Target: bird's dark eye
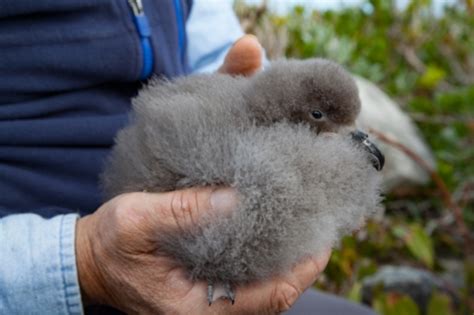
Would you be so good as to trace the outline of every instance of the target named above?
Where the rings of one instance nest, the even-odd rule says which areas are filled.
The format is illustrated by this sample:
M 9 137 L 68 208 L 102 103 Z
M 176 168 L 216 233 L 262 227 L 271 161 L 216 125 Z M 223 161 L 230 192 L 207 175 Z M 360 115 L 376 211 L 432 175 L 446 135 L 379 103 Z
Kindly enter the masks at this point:
M 313 118 L 318 119 L 318 120 L 322 118 L 323 116 L 323 114 L 319 111 L 313 111 L 311 114 Z

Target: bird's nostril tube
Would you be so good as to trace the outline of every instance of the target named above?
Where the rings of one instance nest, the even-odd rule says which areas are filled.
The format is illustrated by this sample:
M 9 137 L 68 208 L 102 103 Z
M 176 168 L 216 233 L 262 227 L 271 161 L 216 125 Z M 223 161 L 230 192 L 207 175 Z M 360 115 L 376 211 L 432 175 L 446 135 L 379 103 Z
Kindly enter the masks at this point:
M 385 158 L 381 151 L 377 148 L 377 146 L 370 141 L 367 134 L 359 130 L 355 130 L 350 133 L 352 137 L 352 139 L 358 143 L 358 144 L 362 145 L 365 150 L 370 153 L 370 157 L 372 162 L 374 166 L 378 171 L 382 170 L 385 162 Z
M 352 139 L 358 142 L 362 142 L 361 143 L 366 139 L 368 138 L 368 135 L 365 133 L 359 130 L 355 130 L 350 133 L 352 137 Z

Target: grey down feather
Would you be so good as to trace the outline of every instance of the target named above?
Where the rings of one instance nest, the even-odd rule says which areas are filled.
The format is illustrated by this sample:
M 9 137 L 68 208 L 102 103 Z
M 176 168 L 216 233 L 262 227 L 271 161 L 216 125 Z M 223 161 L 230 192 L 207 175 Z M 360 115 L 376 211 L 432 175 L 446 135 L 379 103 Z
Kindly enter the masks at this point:
M 341 236 L 358 228 L 378 208 L 380 176 L 370 162 L 367 152 L 354 142 L 346 131 L 353 123 L 360 110 L 360 103 L 356 86 L 348 73 L 335 63 L 320 59 L 302 61 L 287 60 L 273 63 L 270 68 L 249 78 L 215 74 L 189 76 L 170 81 L 154 80 L 145 87 L 133 101 L 133 110 L 130 124 L 117 135 L 116 142 L 101 179 L 107 198 L 123 193 L 135 191 L 161 192 L 196 186 L 233 186 L 238 194 L 238 205 L 231 215 L 208 217 L 187 232 L 160 233 L 158 241 L 162 250 L 170 255 L 189 272 L 191 279 L 236 285 L 269 277 L 287 271 L 293 264 L 307 255 L 313 255 L 335 245 Z M 314 118 L 314 111 L 322 113 L 322 119 Z

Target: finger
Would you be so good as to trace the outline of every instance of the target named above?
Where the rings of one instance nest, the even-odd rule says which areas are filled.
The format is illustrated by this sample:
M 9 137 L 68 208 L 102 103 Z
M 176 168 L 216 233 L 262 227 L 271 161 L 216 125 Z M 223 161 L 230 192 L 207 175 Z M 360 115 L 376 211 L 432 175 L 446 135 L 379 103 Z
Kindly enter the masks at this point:
M 164 229 L 173 229 L 178 228 L 183 230 L 196 225 L 199 220 L 206 216 L 225 215 L 230 213 L 237 205 L 237 197 L 235 191 L 230 188 L 217 188 L 193 188 L 158 194 L 150 194 L 150 202 L 154 203 L 153 207 L 157 213 L 157 219 L 160 226 Z
M 290 273 L 265 282 L 255 283 L 242 287 L 238 287 L 235 305 L 233 306 L 232 311 L 236 310 L 236 313 L 250 314 L 258 311 L 261 315 L 263 310 L 269 314 L 279 313 L 287 310 L 292 306 L 304 291 L 314 283 L 326 266 L 329 260 L 331 251 L 327 250 L 321 256 L 308 258 L 294 267 Z
M 331 249 L 325 249 L 324 252 L 316 257 L 309 257 L 304 260 L 293 268 L 291 273 L 287 274 L 284 280 L 292 283 L 299 288 L 303 288 L 303 291 L 311 286 L 317 279 L 326 267 L 331 255 Z
M 252 35 L 245 35 L 238 39 L 227 54 L 223 65 L 219 68 L 218 72 L 234 75 L 239 75 L 250 76 L 260 69 L 262 65 L 262 60 L 263 50 L 257 38 Z

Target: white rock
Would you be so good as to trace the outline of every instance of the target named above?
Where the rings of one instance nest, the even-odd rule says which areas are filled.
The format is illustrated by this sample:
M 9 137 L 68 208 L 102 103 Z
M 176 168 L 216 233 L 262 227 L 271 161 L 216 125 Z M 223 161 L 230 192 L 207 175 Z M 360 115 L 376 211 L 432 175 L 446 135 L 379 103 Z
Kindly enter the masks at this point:
M 431 151 L 421 136 L 417 128 L 409 116 L 402 111 L 398 105 L 373 83 L 361 77 L 354 76 L 358 87 L 362 104 L 362 110 L 357 122 L 360 129 L 368 131 L 371 128 L 381 132 L 401 143 L 416 153 L 427 162 L 430 166 L 435 167 L 435 163 L 433 155 Z M 371 138 L 385 155 L 386 161 L 383 172 L 384 178 L 384 187 L 387 191 L 405 184 L 424 184 L 428 182 L 429 178 L 429 174 L 414 161 L 404 153 L 394 147 L 384 143 L 371 136 Z

